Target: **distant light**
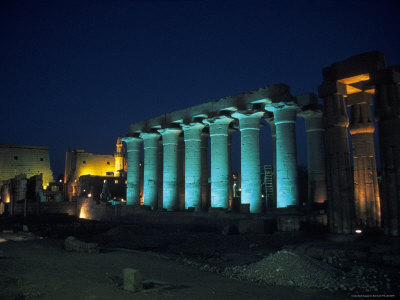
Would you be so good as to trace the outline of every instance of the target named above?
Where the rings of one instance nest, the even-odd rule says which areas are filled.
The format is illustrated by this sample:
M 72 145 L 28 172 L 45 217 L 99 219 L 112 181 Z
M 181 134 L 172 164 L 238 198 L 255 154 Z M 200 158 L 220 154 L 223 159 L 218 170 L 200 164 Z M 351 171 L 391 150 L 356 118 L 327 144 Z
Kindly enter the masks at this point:
M 60 178 L 59 182 L 61 183 L 62 181 Z
M 106 180 L 102 181 L 105 183 L 106 183 Z
M 86 192 L 85 188 L 83 191 L 84 192 Z
M 241 191 L 241 188 L 239 188 L 239 191 Z
M 88 195 L 89 199 L 92 195 L 90 192 Z
M 266 196 L 262 195 L 262 199 L 263 198 Z
M 126 200 L 122 199 L 121 200 L 122 202 L 126 202 Z
M 360 234 L 362 233 L 362 230 L 361 229 L 357 229 L 356 228 L 355 233 Z

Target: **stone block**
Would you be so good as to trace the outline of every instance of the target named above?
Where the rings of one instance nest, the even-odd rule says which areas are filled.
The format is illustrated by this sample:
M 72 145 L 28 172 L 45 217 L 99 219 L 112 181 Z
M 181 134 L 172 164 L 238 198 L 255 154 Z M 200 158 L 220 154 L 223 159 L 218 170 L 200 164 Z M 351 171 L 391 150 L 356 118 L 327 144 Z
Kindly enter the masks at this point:
M 240 207 L 240 213 L 250 213 L 250 204 L 241 204 Z
M 300 230 L 301 228 L 301 216 L 294 215 L 292 216 L 278 216 L 277 219 L 277 230 L 280 232 L 295 232 Z
M 143 287 L 142 280 L 142 276 L 139 270 L 131 268 L 124 268 L 123 271 L 123 284 L 124 290 L 130 291 L 132 292 L 136 292 L 140 291 Z
M 223 228 L 222 233 L 224 235 L 231 235 L 238 234 L 239 232 L 238 227 L 235 225 L 233 224 L 229 224 L 231 225 L 227 225 Z
M 239 221 L 238 227 L 239 233 L 258 233 L 260 234 L 269 233 L 273 231 L 273 226 L 272 222 L 268 222 L 267 220 L 257 219 L 259 220 L 243 220 Z
M 324 83 L 320 85 L 318 89 L 319 97 L 323 98 L 325 97 L 333 94 L 346 95 L 347 93 L 346 85 L 342 83 L 338 82 L 324 82 Z

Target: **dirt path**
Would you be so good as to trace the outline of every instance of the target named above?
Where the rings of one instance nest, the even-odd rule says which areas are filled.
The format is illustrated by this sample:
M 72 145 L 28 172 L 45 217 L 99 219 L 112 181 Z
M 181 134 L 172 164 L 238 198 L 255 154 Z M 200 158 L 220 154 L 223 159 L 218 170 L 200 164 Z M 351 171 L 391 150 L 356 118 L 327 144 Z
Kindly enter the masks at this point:
M 0 236 L 0 250 L 3 254 L 0 263 L 1 278 L 0 283 L 0 299 L 47 299 L 51 300 L 74 299 L 96 300 L 101 299 L 266 299 L 322 299 L 343 299 L 343 295 L 335 296 L 320 290 L 258 285 L 250 282 L 233 280 L 214 273 L 205 272 L 153 253 L 128 250 L 119 250 L 96 254 L 68 252 L 62 248 L 63 240 L 46 239 L 26 241 L 10 241 Z M 122 279 L 122 268 L 131 267 L 140 270 L 145 280 L 155 280 L 167 283 L 170 287 L 157 290 L 148 289 L 135 294 L 124 291 L 120 286 Z

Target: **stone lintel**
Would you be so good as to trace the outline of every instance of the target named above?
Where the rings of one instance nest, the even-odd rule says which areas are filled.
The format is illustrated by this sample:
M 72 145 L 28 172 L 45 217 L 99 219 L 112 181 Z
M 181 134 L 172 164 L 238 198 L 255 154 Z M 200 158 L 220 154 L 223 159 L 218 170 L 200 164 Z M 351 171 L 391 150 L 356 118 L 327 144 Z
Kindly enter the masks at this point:
M 347 90 L 346 85 L 340 82 L 335 81 L 333 82 L 324 82 L 319 86 L 318 91 L 319 97 L 323 98 L 330 95 L 335 94 L 341 95 L 343 96 L 347 94 Z
M 290 101 L 294 98 L 290 93 L 290 87 L 284 84 L 274 84 L 247 92 L 232 96 L 221 98 L 217 100 L 197 105 L 184 109 L 169 113 L 153 118 L 139 122 L 130 125 L 130 133 L 146 131 L 153 129 L 168 127 L 175 122 L 186 123 L 193 122 L 197 115 L 211 117 L 218 116 L 223 111 L 234 111 L 238 109 L 245 109 L 249 107 L 254 107 L 263 106 L 266 103 Z
M 356 93 L 348 95 L 345 101 L 346 101 L 347 106 L 351 106 L 355 104 L 367 103 L 368 105 L 372 105 L 373 103 L 373 95 L 369 93 L 363 92 L 358 92 L 360 93 Z
M 323 68 L 323 81 L 329 81 L 334 82 L 334 81 L 350 77 L 356 76 L 360 74 L 371 73 L 377 70 L 386 68 L 386 63 L 385 56 L 381 53 L 376 51 L 359 54 L 348 58 L 342 61 L 333 63 L 331 66 Z

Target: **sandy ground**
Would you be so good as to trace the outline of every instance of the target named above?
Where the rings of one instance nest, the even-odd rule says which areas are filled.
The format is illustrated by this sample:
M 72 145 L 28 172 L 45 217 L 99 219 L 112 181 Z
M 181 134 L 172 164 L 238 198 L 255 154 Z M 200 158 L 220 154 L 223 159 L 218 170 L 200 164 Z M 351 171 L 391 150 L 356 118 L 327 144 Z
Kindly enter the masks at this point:
M 10 233 L 0 233 L 0 269 L 1 273 L 0 286 L 0 299 L 47 299 L 51 300 L 60 299 L 85 299 L 89 300 L 102 299 L 288 299 L 343 299 L 344 295 L 333 295 L 326 291 L 320 290 L 273 286 L 265 286 L 254 283 L 226 278 L 219 274 L 202 271 L 162 255 L 149 251 L 141 251 L 125 249 L 113 250 L 107 250 L 96 254 L 68 252 L 63 249 L 63 239 L 44 238 L 40 239 L 28 233 Z M 127 292 L 122 289 L 122 270 L 127 267 L 139 269 L 145 279 L 159 284 L 138 293 Z

